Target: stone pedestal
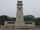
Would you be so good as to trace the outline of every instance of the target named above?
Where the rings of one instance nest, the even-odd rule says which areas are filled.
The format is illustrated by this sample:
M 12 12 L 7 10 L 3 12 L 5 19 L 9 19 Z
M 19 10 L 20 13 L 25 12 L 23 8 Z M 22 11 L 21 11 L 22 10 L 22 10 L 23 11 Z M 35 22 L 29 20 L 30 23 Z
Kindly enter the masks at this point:
M 35 30 L 35 21 L 32 22 L 33 30 Z
M 35 27 L 35 21 L 33 21 L 32 24 L 33 27 Z
M 7 21 L 5 21 L 4 26 L 8 25 L 7 24 Z

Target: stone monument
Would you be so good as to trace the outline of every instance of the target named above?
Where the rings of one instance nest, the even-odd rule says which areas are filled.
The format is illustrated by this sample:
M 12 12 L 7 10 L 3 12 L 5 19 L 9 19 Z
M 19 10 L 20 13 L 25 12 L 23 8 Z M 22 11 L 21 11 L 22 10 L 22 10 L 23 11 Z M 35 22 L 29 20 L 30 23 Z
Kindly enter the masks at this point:
M 22 0 L 18 0 L 17 3 L 17 9 L 16 18 L 15 27 L 16 25 L 19 29 L 21 26 L 21 29 L 23 25 L 24 27 L 24 23 L 23 12 L 23 5 Z

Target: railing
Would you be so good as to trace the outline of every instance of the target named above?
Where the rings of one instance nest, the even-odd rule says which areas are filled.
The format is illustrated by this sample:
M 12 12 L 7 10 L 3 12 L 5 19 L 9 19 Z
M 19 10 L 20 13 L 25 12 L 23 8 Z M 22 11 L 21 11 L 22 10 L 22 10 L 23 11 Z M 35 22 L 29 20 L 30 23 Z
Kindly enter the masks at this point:
M 15 24 L 15 22 L 20 23 L 20 22 L 23 23 L 28 24 L 32 24 L 32 21 L 4 21 L 10 24 L 13 23 L 11 24 Z

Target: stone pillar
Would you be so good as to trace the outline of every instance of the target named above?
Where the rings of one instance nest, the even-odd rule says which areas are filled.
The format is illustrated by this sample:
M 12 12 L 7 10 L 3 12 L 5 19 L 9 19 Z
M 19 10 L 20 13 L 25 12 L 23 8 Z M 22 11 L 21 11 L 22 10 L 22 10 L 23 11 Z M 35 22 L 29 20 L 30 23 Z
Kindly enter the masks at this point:
M 24 24 L 23 12 L 23 5 L 22 1 L 16 1 L 18 2 L 17 5 L 17 11 L 16 16 L 16 20 L 15 24 L 16 28 L 23 28 Z M 18 30 L 20 29 L 15 29 Z
M 35 30 L 35 21 L 33 21 L 32 24 L 33 28 L 31 29 Z
M 16 17 L 16 21 L 15 25 L 18 26 L 24 26 L 24 22 L 23 15 L 23 9 L 22 5 L 23 7 L 22 1 L 18 1 L 17 6 L 17 10 Z
M 8 25 L 7 24 L 7 21 L 4 21 L 4 26 Z
M 35 27 L 35 21 L 33 21 L 32 24 L 33 27 Z

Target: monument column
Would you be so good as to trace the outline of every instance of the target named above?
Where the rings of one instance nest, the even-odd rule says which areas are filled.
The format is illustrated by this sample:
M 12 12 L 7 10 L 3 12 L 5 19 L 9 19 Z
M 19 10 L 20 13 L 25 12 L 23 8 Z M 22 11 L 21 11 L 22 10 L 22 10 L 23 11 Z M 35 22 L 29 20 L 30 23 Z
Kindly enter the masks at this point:
M 21 26 L 19 27 L 24 26 L 24 22 L 23 15 L 23 5 L 22 0 L 18 1 L 17 2 L 17 10 L 16 17 L 16 21 L 15 25 L 17 26 Z

